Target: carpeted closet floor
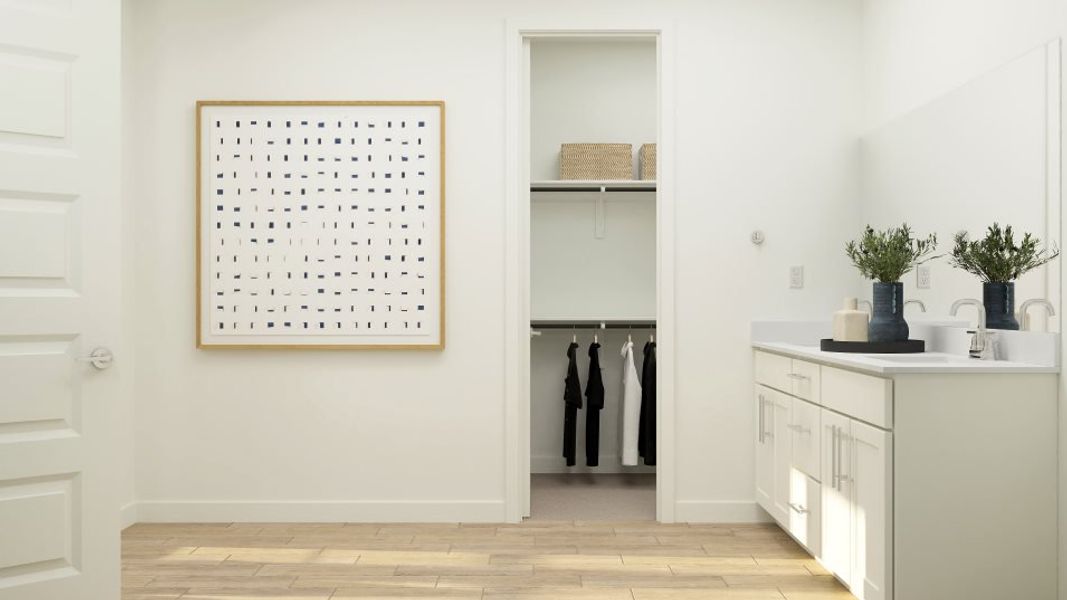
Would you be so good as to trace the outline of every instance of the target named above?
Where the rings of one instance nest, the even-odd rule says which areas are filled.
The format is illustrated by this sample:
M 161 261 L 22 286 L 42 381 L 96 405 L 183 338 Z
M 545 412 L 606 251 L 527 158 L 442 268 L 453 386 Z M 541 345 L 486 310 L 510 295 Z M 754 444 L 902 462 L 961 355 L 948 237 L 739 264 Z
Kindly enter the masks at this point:
M 565 474 L 536 474 L 531 476 L 531 518 L 542 520 L 608 520 L 625 521 L 656 520 L 655 474 Z

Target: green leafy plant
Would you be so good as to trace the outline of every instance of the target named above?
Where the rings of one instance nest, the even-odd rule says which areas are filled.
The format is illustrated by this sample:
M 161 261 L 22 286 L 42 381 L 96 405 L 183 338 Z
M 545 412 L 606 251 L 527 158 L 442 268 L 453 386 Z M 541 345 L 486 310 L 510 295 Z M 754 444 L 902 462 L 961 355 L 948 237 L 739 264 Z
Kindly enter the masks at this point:
M 963 231 L 956 234 L 954 247 L 951 257 L 951 265 L 978 276 L 983 282 L 1000 283 L 1014 281 L 1022 275 L 1053 260 L 1059 255 L 1059 250 L 1054 246 L 1039 249 L 1040 241 L 1029 233 L 1024 234 L 1022 240 L 1016 243 L 1011 225 L 1002 228 L 997 222 L 988 228 L 985 238 L 971 241 L 967 232 Z
M 846 253 L 865 278 L 882 282 L 895 282 L 917 265 L 938 257 L 931 255 L 937 247 L 936 234 L 931 234 L 923 239 L 916 239 L 905 222 L 901 227 L 877 231 L 868 225 L 859 241 L 850 241 L 846 246 Z

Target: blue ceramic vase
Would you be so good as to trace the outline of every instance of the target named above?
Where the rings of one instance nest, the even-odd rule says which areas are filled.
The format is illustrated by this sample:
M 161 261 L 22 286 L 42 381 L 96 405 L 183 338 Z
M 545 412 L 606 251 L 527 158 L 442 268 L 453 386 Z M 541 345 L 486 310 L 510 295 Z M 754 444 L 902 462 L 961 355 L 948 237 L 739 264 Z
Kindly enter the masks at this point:
M 1001 282 L 991 283 L 986 281 L 983 285 L 983 302 L 986 314 L 986 324 L 988 329 L 1018 330 L 1020 326 L 1015 315 L 1014 282 Z
M 869 326 L 868 339 L 873 343 L 899 342 L 908 340 L 909 334 L 909 328 L 903 316 L 904 307 L 903 288 L 903 282 L 873 282 L 873 311 Z

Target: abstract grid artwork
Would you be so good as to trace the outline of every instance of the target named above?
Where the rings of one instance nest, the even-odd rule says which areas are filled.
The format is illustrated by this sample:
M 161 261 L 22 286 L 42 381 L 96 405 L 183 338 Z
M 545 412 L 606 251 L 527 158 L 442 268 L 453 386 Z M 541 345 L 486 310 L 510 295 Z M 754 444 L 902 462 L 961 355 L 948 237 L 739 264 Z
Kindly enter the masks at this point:
M 197 343 L 199 347 L 442 348 L 444 343 L 444 102 L 266 102 L 200 101 L 197 106 L 197 264 L 198 278 Z

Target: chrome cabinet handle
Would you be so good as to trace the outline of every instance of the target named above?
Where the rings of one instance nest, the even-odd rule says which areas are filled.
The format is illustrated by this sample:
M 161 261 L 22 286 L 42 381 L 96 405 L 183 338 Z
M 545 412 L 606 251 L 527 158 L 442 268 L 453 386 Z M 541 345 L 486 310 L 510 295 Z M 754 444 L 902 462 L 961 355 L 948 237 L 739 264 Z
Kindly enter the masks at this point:
M 838 489 L 838 446 L 837 442 L 838 434 L 838 430 L 837 426 L 833 425 L 831 427 L 832 432 L 831 439 L 831 457 L 832 461 L 831 470 L 831 484 L 833 489 Z
M 793 511 L 801 515 L 806 514 L 809 512 L 806 508 L 797 504 L 791 502 L 787 504 Z
M 758 441 L 762 444 L 764 441 L 764 408 L 765 404 L 763 394 L 758 394 Z
M 88 356 L 76 358 L 75 361 L 88 363 L 99 370 L 104 370 L 110 367 L 114 361 L 114 355 L 110 349 L 103 347 L 97 347 L 92 350 Z
M 838 476 L 839 486 L 846 482 L 851 482 L 850 475 L 844 472 L 844 466 L 849 454 L 850 448 L 846 447 L 846 444 L 850 444 L 851 436 L 847 436 L 842 432 L 839 437 L 842 448 L 839 460 L 839 470 L 841 471 Z M 852 472 L 850 468 L 848 472 Z
M 790 373 L 786 375 L 790 378 L 800 380 L 809 380 L 810 376 L 805 375 L 796 373 Z
M 810 428 L 804 427 L 800 425 L 796 424 L 788 424 L 787 428 L 801 435 L 812 433 L 811 432 Z

